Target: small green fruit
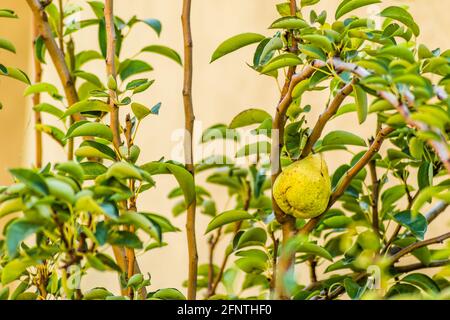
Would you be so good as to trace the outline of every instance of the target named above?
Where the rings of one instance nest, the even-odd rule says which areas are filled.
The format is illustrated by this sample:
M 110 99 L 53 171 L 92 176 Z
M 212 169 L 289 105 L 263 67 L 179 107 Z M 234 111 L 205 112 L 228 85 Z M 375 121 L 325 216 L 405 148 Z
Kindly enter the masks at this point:
M 304 159 L 298 161 L 285 168 L 275 181 L 273 189 L 273 195 L 276 202 L 281 209 L 287 214 L 300 218 L 307 219 L 316 217 L 323 213 L 327 207 L 331 193 L 331 184 L 327 165 L 320 153 L 315 155 L 311 155 Z

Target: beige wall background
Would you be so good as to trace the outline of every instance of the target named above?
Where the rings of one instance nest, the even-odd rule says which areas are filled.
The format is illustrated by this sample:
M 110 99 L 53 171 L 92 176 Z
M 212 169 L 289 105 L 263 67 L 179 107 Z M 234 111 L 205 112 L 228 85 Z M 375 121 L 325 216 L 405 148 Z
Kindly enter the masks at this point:
M 273 113 L 279 94 L 273 80 L 258 75 L 244 63 L 251 62 L 253 48 L 247 48 L 224 58 L 213 64 L 209 64 L 210 57 L 217 45 L 229 37 L 242 32 L 255 32 L 271 34 L 266 28 L 277 17 L 273 6 L 282 0 L 193 0 L 192 23 L 195 55 L 194 100 L 198 127 L 204 128 L 217 123 L 227 123 L 239 112 L 250 107 L 262 108 Z M 170 140 L 174 131 L 183 126 L 181 90 L 182 86 L 182 68 L 167 59 L 147 54 L 143 58 L 154 66 L 156 70 L 149 76 L 157 80 L 152 89 L 138 99 L 142 102 L 151 105 L 161 101 L 163 105 L 160 116 L 152 118 L 143 124 L 137 144 L 142 148 L 141 162 L 157 160 L 163 156 L 169 159 L 178 142 Z M 33 120 L 28 99 L 23 98 L 24 85 L 5 78 L 0 78 L 0 99 L 5 106 L 0 115 L 0 184 L 10 183 L 6 168 L 23 165 L 33 165 Z M 159 18 L 163 24 L 163 32 L 159 39 L 148 27 L 139 25 L 134 29 L 124 45 L 123 57 L 131 56 L 146 45 L 158 43 L 168 45 L 182 53 L 182 37 L 180 21 L 181 0 L 116 0 L 116 13 L 126 19 L 136 14 L 141 18 Z M 173 287 L 179 288 L 187 273 L 187 260 L 185 234 L 181 232 L 165 237 L 170 246 L 139 257 L 142 269 L 152 274 L 152 288 Z M 449 21 L 450 0 L 385 0 L 383 5 L 408 5 L 422 29 L 420 40 L 431 47 L 450 48 Z M 0 36 L 13 40 L 19 53 L 14 55 L 0 51 L 0 63 L 23 68 L 31 75 L 31 37 L 30 14 L 25 1 L 1 0 L 1 7 L 14 9 L 20 16 L 20 20 L 0 20 Z M 166 199 L 166 195 L 176 184 L 170 177 L 157 178 L 157 188 L 146 193 L 139 203 L 139 209 L 171 216 L 172 201 Z M 368 138 L 374 130 L 370 124 L 355 126 L 351 115 L 335 120 L 328 125 L 327 130 L 347 129 Z M 77 50 L 98 49 L 96 28 L 88 28 L 76 35 Z M 118 288 L 113 274 L 99 273 L 89 275 L 84 281 L 85 286 L 103 286 L 113 289 Z M 200 215 L 197 229 L 201 264 L 207 261 L 206 239 L 203 235 L 208 219 Z M 303 101 L 312 105 L 314 110 L 307 116 L 310 122 L 314 121 L 325 106 L 326 98 L 320 94 L 314 94 Z M 45 161 L 64 161 L 64 154 L 57 144 L 45 138 Z M 349 160 L 348 155 L 337 152 L 329 155 L 329 164 L 332 169 Z M 225 209 L 226 196 L 222 189 L 211 186 L 210 191 L 215 194 L 219 211 Z M 436 233 L 447 226 L 448 214 L 432 225 L 430 234 Z M 89 63 L 88 69 L 104 78 L 104 66 L 101 62 Z M 318 7 L 333 12 L 340 0 L 323 0 Z M 55 71 L 50 67 L 46 67 L 44 81 L 58 83 Z M 360 13 L 375 13 L 382 7 L 372 6 Z M 173 220 L 179 228 L 184 228 L 184 216 Z M 306 272 L 300 271 L 299 276 L 306 279 Z M 82 18 L 91 17 L 88 9 Z M 52 123 L 53 119 L 45 118 L 46 123 Z M 219 264 L 222 258 L 218 253 Z M 199 177 L 200 183 L 205 177 Z M 346 127 L 352 122 L 351 128 Z

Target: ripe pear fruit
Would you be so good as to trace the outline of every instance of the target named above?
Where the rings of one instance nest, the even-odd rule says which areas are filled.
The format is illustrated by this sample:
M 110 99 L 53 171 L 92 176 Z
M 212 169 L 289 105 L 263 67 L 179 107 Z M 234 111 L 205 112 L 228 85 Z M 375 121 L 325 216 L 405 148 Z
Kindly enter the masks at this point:
M 281 209 L 287 214 L 292 215 L 298 218 L 307 219 L 316 217 L 320 215 L 326 210 L 331 193 L 331 184 L 327 165 L 321 154 L 309 155 L 304 159 L 297 161 L 285 168 L 275 181 L 273 188 L 273 195 L 276 202 Z

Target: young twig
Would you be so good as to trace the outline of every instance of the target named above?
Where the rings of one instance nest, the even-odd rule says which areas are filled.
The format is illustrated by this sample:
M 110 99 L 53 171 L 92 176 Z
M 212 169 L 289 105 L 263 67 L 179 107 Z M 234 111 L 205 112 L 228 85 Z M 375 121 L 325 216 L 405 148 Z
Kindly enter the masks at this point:
M 48 18 L 44 7 L 39 0 L 26 0 L 33 14 L 35 21 L 35 23 L 44 42 L 63 86 L 69 107 L 79 101 L 78 95 L 71 75 L 68 67 L 65 61 L 64 56 L 57 44 L 54 37 L 50 26 L 48 22 Z M 74 115 L 74 119 L 77 121 L 84 119 L 78 114 Z
M 438 243 L 442 243 L 445 240 L 450 238 L 450 232 L 440 236 L 426 240 L 414 243 L 404 248 L 395 254 L 391 257 L 391 263 L 393 264 L 399 260 L 400 258 L 417 249 L 430 245 Z
M 422 269 L 426 269 L 440 267 L 450 265 L 450 260 L 439 260 L 437 261 L 433 261 L 426 265 L 422 263 L 421 262 L 403 266 L 397 266 L 394 268 L 397 273 L 406 273 Z
M 182 21 L 184 44 L 184 77 L 183 96 L 185 120 L 185 139 L 184 143 L 185 161 L 186 168 L 195 178 L 193 155 L 193 142 L 194 124 L 195 118 L 192 97 L 193 67 L 193 44 L 191 26 L 191 0 L 183 0 L 182 17 Z M 195 226 L 196 224 L 196 202 L 195 197 L 192 203 L 188 205 L 186 227 L 188 247 L 189 263 L 188 286 L 188 300 L 196 300 L 197 282 L 197 277 L 198 257 Z
M 35 129 L 35 164 L 38 169 L 42 167 L 43 156 L 42 131 Z M 34 83 L 40 83 L 42 80 L 42 75 L 43 71 L 41 63 L 35 53 L 33 57 L 34 65 Z M 42 117 L 40 111 L 34 111 L 35 121 L 35 126 L 38 126 L 42 124 Z M 41 101 L 41 97 L 40 93 L 35 93 L 33 96 L 33 108 L 39 105 Z M 35 45 L 37 40 L 39 36 L 39 32 L 37 28 L 35 18 L 33 18 L 34 24 L 33 22 L 34 39 L 33 44 Z
M 395 130 L 390 127 L 386 127 L 380 131 L 368 150 L 352 168 L 348 170 L 345 176 L 336 188 L 332 194 L 329 201 L 328 208 L 329 208 L 343 195 L 345 191 L 352 181 L 355 176 L 368 164 L 373 157 L 380 149 L 383 142 L 387 136 Z M 322 216 L 318 216 L 318 217 L 311 219 L 299 232 L 303 234 L 307 234 L 311 232 L 319 222 Z
M 323 113 L 319 117 L 313 129 L 311 134 L 308 139 L 306 144 L 302 151 L 301 158 L 304 158 L 310 154 L 313 148 L 315 143 L 319 140 L 322 134 L 323 130 L 325 126 L 331 118 L 335 115 L 339 108 L 342 104 L 346 97 L 352 93 L 354 84 L 355 84 L 356 80 L 354 80 L 343 87 L 337 94 L 334 99 Z
M 106 58 L 107 70 L 107 75 L 109 79 L 116 81 L 115 51 L 116 43 L 116 38 L 114 20 L 114 5 L 113 0 L 106 0 L 104 10 L 106 30 L 107 44 L 107 54 Z M 110 125 L 113 135 L 113 143 L 116 150 L 118 151 L 122 143 L 120 133 L 119 109 L 116 103 L 116 99 L 117 99 L 115 90 L 109 89 L 109 102 L 111 110 L 110 113 Z

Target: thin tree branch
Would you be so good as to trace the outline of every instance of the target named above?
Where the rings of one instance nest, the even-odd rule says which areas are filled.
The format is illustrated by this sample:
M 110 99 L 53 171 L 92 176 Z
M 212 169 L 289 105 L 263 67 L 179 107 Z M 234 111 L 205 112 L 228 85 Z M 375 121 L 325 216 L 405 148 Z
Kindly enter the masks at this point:
M 116 37 L 114 21 L 114 5 L 113 0 L 106 0 L 104 10 L 106 30 L 107 44 L 107 54 L 106 58 L 107 70 L 107 74 L 109 79 L 113 79 L 116 83 L 116 72 L 115 59 Z M 116 103 L 116 93 L 114 89 L 109 89 L 109 101 L 111 110 L 110 115 L 110 125 L 113 135 L 113 143 L 116 150 L 118 151 L 122 143 L 120 133 L 119 109 Z
M 42 167 L 43 156 L 42 131 L 35 128 L 35 164 L 38 169 Z M 34 67 L 34 83 L 40 83 L 42 80 L 42 75 L 43 71 L 41 63 L 35 54 L 33 55 Z M 33 19 L 34 23 L 33 24 L 33 29 L 34 35 L 33 46 L 35 45 L 37 40 L 39 36 L 39 31 L 34 17 Z M 34 112 L 35 122 L 36 127 L 42 125 L 42 117 L 40 112 L 35 110 Z M 35 93 L 33 96 L 33 108 L 39 105 L 41 101 L 41 97 L 40 93 Z M 35 50 L 32 51 L 35 52 Z
M 422 263 L 415 263 L 410 265 L 400 266 L 396 266 L 394 270 L 398 273 L 406 273 L 422 269 L 426 269 L 440 267 L 450 265 L 450 260 L 440 260 L 436 261 L 433 261 L 430 263 L 426 265 Z
M 60 13 L 60 16 L 58 28 L 58 33 L 59 47 L 63 55 L 65 54 L 64 43 L 64 11 L 63 0 L 58 0 L 58 4 Z
M 378 92 L 378 96 L 389 102 L 400 114 L 408 125 L 420 131 L 433 131 L 427 124 L 412 119 L 409 108 L 397 97 L 393 93 L 385 91 Z M 433 148 L 450 175 L 450 150 L 445 139 L 439 134 L 441 137 L 440 141 L 432 139 L 428 140 L 429 145 Z M 364 78 L 371 75 L 371 73 L 365 69 L 352 63 L 347 63 L 337 58 L 332 59 L 332 63 L 337 71 L 349 71 L 361 78 Z M 412 93 L 405 89 L 404 94 L 409 102 L 413 104 L 414 100 Z
M 184 77 L 183 96 L 185 120 L 185 139 L 184 143 L 185 161 L 186 168 L 195 179 L 195 171 L 193 157 L 193 138 L 195 117 L 192 96 L 193 74 L 193 44 L 191 26 L 191 0 L 183 0 L 182 17 L 182 21 L 184 45 Z M 195 224 L 196 226 L 196 200 L 194 196 L 194 199 L 187 209 L 187 216 L 186 227 L 189 259 L 188 292 L 187 296 L 189 300 L 196 300 L 197 282 L 198 254 L 197 248 Z
M 341 197 L 356 175 L 371 161 L 373 157 L 380 149 L 383 142 L 387 136 L 395 130 L 391 127 L 387 127 L 381 130 L 380 130 L 370 147 L 367 151 L 352 168 L 348 170 L 345 176 L 340 183 L 336 188 L 332 194 L 328 205 L 328 209 Z M 313 230 L 320 220 L 322 215 L 317 217 L 310 220 L 299 232 L 303 234 L 309 233 Z
M 314 146 L 317 141 L 321 136 L 324 128 L 328 121 L 335 115 L 339 108 L 342 104 L 346 97 L 352 93 L 354 85 L 356 81 L 354 79 L 352 82 L 344 86 L 337 94 L 334 99 L 324 112 L 320 116 L 309 137 L 305 146 L 302 151 L 301 158 L 304 158 L 310 154 Z
M 417 249 L 430 245 L 438 243 L 442 243 L 446 239 L 450 238 L 450 232 L 440 236 L 426 240 L 414 243 L 404 248 L 395 254 L 391 257 L 391 262 L 392 264 L 396 262 L 402 257 L 408 254 Z
M 68 67 L 66 63 L 62 52 L 55 41 L 51 28 L 48 22 L 48 18 L 44 7 L 39 0 L 26 0 L 32 12 L 35 19 L 35 23 L 44 42 L 55 67 L 59 77 L 62 83 L 69 106 L 73 105 L 79 101 L 78 95 L 74 83 Z M 74 119 L 77 121 L 84 119 L 78 114 L 74 114 Z
M 449 205 L 449 204 L 443 201 L 440 201 L 432 208 L 425 214 L 428 224 L 429 224 L 435 220 L 440 214 L 444 212 Z
M 380 181 L 378 178 L 376 166 L 376 161 L 377 160 L 373 159 L 369 161 L 369 168 L 372 184 L 371 196 L 372 218 L 372 226 L 373 230 L 378 237 L 380 235 L 379 230 L 379 214 L 378 205 L 379 197 Z

